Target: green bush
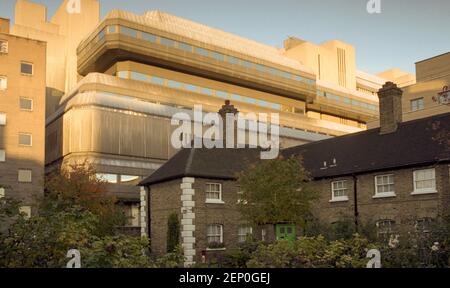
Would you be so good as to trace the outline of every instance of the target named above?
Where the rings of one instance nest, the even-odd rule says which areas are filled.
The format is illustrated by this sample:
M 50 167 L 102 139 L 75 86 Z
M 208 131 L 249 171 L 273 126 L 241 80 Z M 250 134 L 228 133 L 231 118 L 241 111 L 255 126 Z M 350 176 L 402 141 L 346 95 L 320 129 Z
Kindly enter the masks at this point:
M 167 252 L 169 253 L 174 252 L 178 245 L 179 245 L 180 233 L 180 222 L 177 214 L 175 213 L 171 213 L 173 214 L 170 214 L 168 219 L 167 242 Z

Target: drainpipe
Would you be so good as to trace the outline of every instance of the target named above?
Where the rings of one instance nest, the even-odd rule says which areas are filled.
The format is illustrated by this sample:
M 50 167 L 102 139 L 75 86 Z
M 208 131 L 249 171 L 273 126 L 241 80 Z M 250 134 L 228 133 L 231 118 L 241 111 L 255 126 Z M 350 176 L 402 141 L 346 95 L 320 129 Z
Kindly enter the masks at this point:
M 146 193 L 146 197 L 147 211 L 147 236 L 149 240 L 151 236 L 151 218 L 150 197 L 150 187 L 146 187 L 145 189 Z
M 358 215 L 359 217 L 358 206 L 357 189 L 358 181 L 357 176 L 354 174 L 352 174 L 353 182 L 354 189 L 353 189 L 354 207 L 354 220 L 356 231 L 358 231 Z

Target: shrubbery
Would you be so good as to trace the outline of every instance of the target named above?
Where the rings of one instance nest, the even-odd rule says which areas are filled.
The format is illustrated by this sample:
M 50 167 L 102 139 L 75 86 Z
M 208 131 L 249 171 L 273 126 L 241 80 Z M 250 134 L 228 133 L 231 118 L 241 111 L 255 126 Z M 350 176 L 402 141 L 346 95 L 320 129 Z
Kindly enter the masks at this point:
M 20 203 L 11 199 L 0 199 L 0 267 L 16 268 L 20 267 L 35 268 L 63 268 L 70 259 L 66 258 L 68 250 L 75 249 L 80 250 L 82 267 L 91 268 L 97 267 L 108 268 L 143 267 L 179 267 L 184 262 L 180 248 L 161 258 L 155 259 L 149 254 L 149 240 L 144 238 L 125 235 L 119 233 L 117 228 L 124 224 L 125 217 L 115 204 L 115 199 L 105 194 L 105 183 L 96 179 L 94 169 L 85 164 L 71 166 L 70 169 L 50 175 L 46 182 L 46 197 L 38 200 L 38 213 L 26 218 L 19 214 Z

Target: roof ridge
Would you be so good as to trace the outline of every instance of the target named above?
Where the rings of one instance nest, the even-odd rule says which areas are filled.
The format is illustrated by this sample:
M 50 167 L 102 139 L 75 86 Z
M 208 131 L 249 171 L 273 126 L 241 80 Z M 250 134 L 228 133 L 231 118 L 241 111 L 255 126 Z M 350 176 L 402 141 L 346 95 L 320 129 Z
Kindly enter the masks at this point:
M 187 159 L 184 171 L 185 174 L 188 174 L 190 172 L 194 157 L 195 151 L 196 150 L 193 146 L 191 149 L 190 147 L 190 153 L 188 159 Z

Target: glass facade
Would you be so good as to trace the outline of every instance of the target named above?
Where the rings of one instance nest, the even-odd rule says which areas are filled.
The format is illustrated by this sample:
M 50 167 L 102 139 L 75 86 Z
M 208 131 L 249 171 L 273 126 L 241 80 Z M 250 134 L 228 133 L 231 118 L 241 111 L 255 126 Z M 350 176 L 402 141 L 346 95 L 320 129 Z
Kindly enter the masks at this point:
M 337 95 L 332 93 L 319 90 L 317 90 L 317 96 L 320 97 L 326 98 L 337 102 L 345 103 L 345 104 L 354 106 L 368 110 L 375 111 L 373 112 L 378 111 L 378 106 L 376 105 L 353 99 L 348 98 L 348 97 Z
M 199 47 L 196 47 L 188 43 L 177 41 L 172 39 L 151 34 L 124 26 L 120 26 L 120 33 L 127 36 L 140 39 L 154 43 L 157 43 L 167 47 L 176 48 L 188 52 L 213 59 L 218 61 L 240 66 L 244 68 L 255 70 L 262 73 L 266 73 L 273 76 L 289 79 L 309 85 L 315 85 L 315 79 L 308 78 L 272 67 L 246 60 L 233 56 Z M 117 33 L 116 27 L 112 25 L 107 28 L 108 33 Z
M 158 85 L 165 86 L 175 89 L 185 90 L 191 92 L 203 94 L 205 95 L 218 97 L 224 99 L 230 99 L 236 101 L 271 109 L 278 110 L 282 110 L 282 104 L 270 102 L 263 100 L 241 95 L 229 93 L 224 91 L 214 89 L 207 87 L 198 86 L 193 84 L 181 82 L 175 80 L 162 78 L 157 76 L 143 74 L 143 73 L 132 71 L 118 71 L 116 74 L 118 77 L 126 79 L 130 78 L 134 80 L 143 81 L 148 81 L 154 84 Z

